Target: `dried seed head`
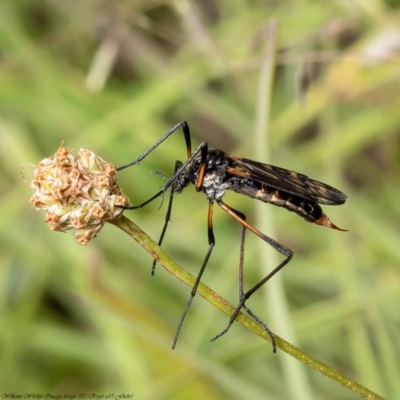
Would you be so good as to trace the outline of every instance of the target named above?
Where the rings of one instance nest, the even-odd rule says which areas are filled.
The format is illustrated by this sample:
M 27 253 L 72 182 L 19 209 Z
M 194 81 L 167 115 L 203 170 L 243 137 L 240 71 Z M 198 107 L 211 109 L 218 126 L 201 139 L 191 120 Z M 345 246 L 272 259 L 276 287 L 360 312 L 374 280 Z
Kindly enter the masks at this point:
M 105 222 L 119 218 L 124 211 L 123 207 L 129 207 L 129 200 L 122 192 L 116 183 L 117 177 L 117 170 L 115 166 L 106 162 L 89 150 L 80 149 L 75 158 L 61 143 L 59 149 L 52 157 L 42 160 L 35 168 L 33 178 L 30 185 L 35 192 L 29 202 L 37 209 L 47 210 L 45 221 L 52 230 L 63 232 L 70 229 L 75 229 L 77 239 L 79 243 L 85 245 L 99 233 Z

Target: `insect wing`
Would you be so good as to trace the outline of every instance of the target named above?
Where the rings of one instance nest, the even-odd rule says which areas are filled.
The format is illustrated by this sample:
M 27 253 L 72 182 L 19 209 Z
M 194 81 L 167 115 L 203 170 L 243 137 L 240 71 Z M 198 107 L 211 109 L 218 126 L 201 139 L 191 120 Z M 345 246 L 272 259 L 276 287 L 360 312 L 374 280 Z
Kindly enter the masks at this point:
M 329 205 L 339 205 L 344 203 L 347 197 L 344 193 L 330 186 L 318 181 L 312 179 L 305 175 L 275 166 L 261 163 L 248 159 L 229 155 L 234 162 L 234 168 L 229 168 L 229 173 L 235 175 L 242 176 L 272 187 L 278 190 L 286 192 L 299 197 L 319 203 Z

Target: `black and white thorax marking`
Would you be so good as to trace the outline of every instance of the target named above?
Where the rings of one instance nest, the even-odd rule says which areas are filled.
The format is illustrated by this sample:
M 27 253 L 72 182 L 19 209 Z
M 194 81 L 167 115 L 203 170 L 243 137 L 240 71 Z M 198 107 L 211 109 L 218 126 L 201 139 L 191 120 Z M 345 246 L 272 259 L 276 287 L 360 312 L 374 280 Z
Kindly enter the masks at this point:
M 226 190 L 231 188 L 232 184 L 229 180 L 231 174 L 227 173 L 227 168 L 233 167 L 232 162 L 226 155 L 224 152 L 216 149 L 210 149 L 207 155 L 207 159 L 205 171 L 201 187 L 199 191 L 202 191 L 206 196 L 209 202 L 220 201 L 224 195 Z M 186 171 L 183 172 L 179 175 L 174 183 L 174 192 L 181 193 L 185 187 L 191 184 L 196 185 L 199 178 L 202 161 L 201 155 L 193 160 L 193 162 Z M 180 162 L 176 162 L 176 170 L 180 168 L 183 164 Z

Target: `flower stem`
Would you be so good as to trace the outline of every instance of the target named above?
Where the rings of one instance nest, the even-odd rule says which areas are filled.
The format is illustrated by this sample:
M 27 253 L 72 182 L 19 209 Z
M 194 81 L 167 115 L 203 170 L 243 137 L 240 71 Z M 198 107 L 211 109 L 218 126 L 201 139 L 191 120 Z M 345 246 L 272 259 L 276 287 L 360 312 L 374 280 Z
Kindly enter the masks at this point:
M 191 288 L 195 282 L 195 277 L 176 264 L 153 240 L 134 223 L 124 216 L 110 222 L 122 230 L 130 236 L 137 242 L 164 268 L 181 281 Z M 373 392 L 320 361 L 310 356 L 275 334 L 276 347 L 292 356 L 328 378 L 351 390 L 362 398 L 372 400 L 384 400 L 384 398 Z M 235 308 L 206 285 L 200 282 L 197 292 L 208 302 L 229 316 L 234 312 Z M 265 340 L 271 342 L 270 338 L 263 329 L 254 320 L 240 312 L 236 319 L 238 323 Z

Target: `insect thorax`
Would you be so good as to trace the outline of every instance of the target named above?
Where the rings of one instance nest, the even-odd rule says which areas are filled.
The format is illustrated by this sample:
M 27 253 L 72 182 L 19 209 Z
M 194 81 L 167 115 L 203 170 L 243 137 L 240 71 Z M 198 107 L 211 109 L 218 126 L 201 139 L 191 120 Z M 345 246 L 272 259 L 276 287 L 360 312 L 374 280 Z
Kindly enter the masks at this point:
M 226 190 L 229 185 L 225 180 L 226 175 L 224 166 L 223 168 L 217 168 L 212 172 L 206 172 L 205 176 L 203 181 L 202 190 L 206 195 L 207 199 L 211 202 L 220 200 L 223 196 Z

